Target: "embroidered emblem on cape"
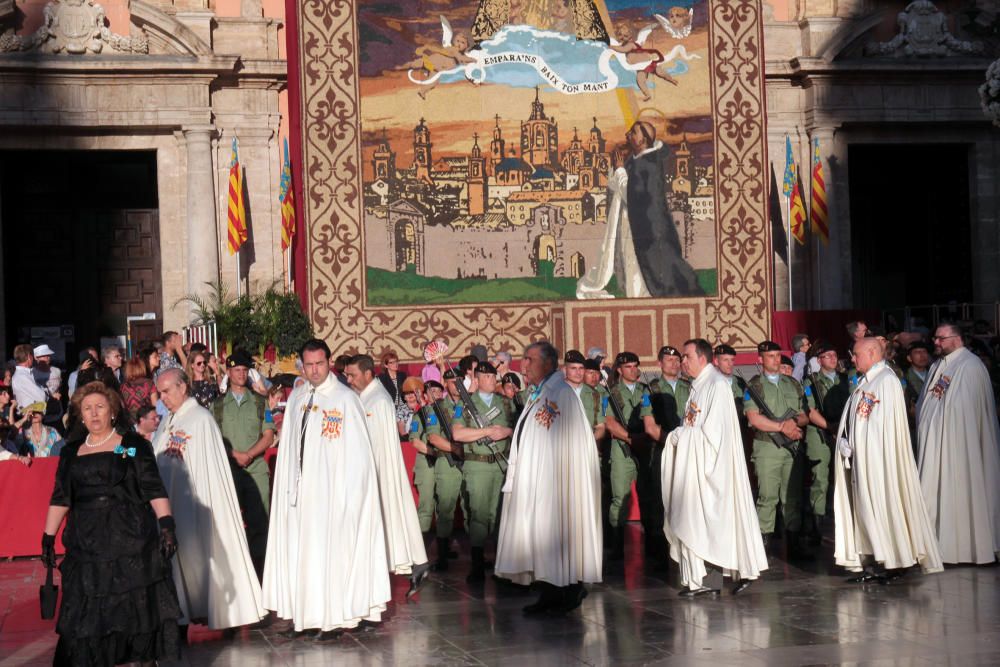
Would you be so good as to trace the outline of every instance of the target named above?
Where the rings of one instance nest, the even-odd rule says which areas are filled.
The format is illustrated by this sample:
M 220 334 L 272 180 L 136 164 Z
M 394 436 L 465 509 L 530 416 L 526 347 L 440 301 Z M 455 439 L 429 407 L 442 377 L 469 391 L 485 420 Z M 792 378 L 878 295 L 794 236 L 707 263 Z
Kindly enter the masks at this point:
M 856 412 L 859 418 L 864 419 L 869 418 L 876 404 L 880 403 L 880 400 L 876 399 L 874 393 L 862 391 L 860 399 L 857 405 Z
M 942 375 L 930 390 L 930 393 L 939 400 L 943 398 L 950 385 L 951 381 L 950 376 Z
M 187 442 L 191 439 L 191 436 L 182 430 L 170 431 L 166 447 L 165 454 L 183 460 Z
M 324 409 L 323 414 L 321 433 L 322 437 L 331 440 L 339 438 L 342 432 L 344 417 L 343 413 L 338 410 L 334 409 L 328 411 Z
M 548 430 L 560 413 L 558 406 L 553 400 L 546 399 L 543 404 L 539 407 L 535 414 L 535 421 Z
M 696 401 L 690 400 L 687 407 L 684 418 L 684 424 L 687 426 L 692 426 L 694 425 L 698 415 L 702 410 L 697 406 Z

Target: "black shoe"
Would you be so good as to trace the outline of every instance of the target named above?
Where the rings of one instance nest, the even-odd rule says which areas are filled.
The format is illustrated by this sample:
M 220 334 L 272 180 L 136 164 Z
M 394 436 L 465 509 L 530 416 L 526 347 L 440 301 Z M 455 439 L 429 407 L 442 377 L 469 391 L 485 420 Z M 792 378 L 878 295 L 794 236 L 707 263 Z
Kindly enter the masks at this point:
M 907 571 L 906 567 L 887 570 L 880 575 L 882 580 L 880 583 L 888 584 L 899 580 L 903 578 Z
M 408 599 L 417 593 L 429 575 L 431 567 L 429 563 L 424 563 L 414 567 L 410 579 L 410 586 L 406 594 L 406 598 Z
M 884 577 L 872 571 L 867 570 L 854 577 L 847 579 L 847 583 L 862 584 L 875 582 L 876 583 L 884 583 Z
M 811 561 L 815 560 L 815 556 L 809 550 L 802 547 L 800 543 L 800 532 L 788 530 L 785 534 L 785 538 L 787 550 L 787 556 L 790 561 Z
M 356 628 L 356 631 L 368 633 L 369 632 L 373 632 L 379 627 L 379 623 L 374 622 L 366 620 L 362 620 Z
M 824 517 L 821 515 L 813 515 L 813 530 L 809 542 L 810 546 L 817 547 L 822 544 L 823 530 L 822 526 Z
M 449 540 L 446 538 L 437 538 L 437 559 L 432 568 L 434 572 L 443 572 L 448 570 L 448 566 Z
M 744 591 L 751 586 L 753 580 L 747 579 L 740 579 L 737 583 L 731 590 L 732 595 L 737 595 Z
M 578 584 L 567 586 L 560 589 L 562 599 L 559 603 L 549 608 L 546 612 L 551 615 L 566 615 L 579 607 L 588 593 L 584 586 L 578 583 Z
M 344 633 L 344 629 L 336 629 L 328 631 L 321 631 L 316 634 L 314 640 L 316 642 L 323 642 L 334 641 L 340 638 Z
M 466 583 L 480 583 L 485 581 L 485 570 L 484 549 L 481 547 L 471 547 L 471 566 L 470 571 L 466 578 Z
M 543 594 L 536 602 L 522 608 L 523 614 L 529 616 L 544 613 L 554 606 L 553 601 L 548 596 Z
M 284 638 L 289 639 L 297 639 L 303 636 L 306 633 L 303 631 L 296 631 L 293 624 L 292 626 L 285 630 L 278 633 L 278 635 Z
M 679 597 L 688 598 L 693 598 L 708 595 L 718 595 L 721 591 L 702 586 L 700 588 L 693 590 L 686 588 L 679 592 Z

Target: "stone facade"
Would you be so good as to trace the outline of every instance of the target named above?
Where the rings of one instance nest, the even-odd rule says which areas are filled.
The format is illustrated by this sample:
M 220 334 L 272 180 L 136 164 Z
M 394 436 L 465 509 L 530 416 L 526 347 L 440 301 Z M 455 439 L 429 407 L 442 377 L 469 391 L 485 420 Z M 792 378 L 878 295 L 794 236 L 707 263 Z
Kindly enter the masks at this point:
M 235 260 L 226 250 L 227 183 L 232 138 L 238 136 L 248 198 L 246 207 L 252 222 L 253 260 L 244 275 L 250 285 L 268 285 L 283 278 L 278 187 L 282 165 L 281 136 L 284 132 L 286 65 L 280 33 L 284 3 L 276 0 L 105 0 L 103 10 L 91 0 L 27 1 L 16 6 L 8 0 L 0 3 L 0 149 L 100 150 L 105 149 L 155 150 L 159 208 L 164 328 L 177 329 L 189 323 L 189 309 L 175 305 L 186 293 L 205 293 L 205 284 L 222 278 L 232 287 L 236 278 Z
M 872 0 L 765 0 L 764 40 L 766 63 L 768 155 L 781 181 L 787 135 L 799 165 L 810 165 L 814 140 L 818 140 L 825 171 L 830 219 L 830 242 L 792 249 L 793 309 L 832 309 L 853 307 L 848 147 L 859 144 L 957 143 L 970 145 L 970 189 L 974 300 L 979 303 L 1000 300 L 1000 276 L 995 269 L 1000 259 L 1000 181 L 1000 135 L 981 110 L 978 91 L 988 66 L 1000 53 L 997 42 L 975 36 L 996 21 L 996 2 L 937 2 L 883 3 Z M 776 310 L 789 309 L 788 266 L 776 258 Z M 802 170 L 808 193 L 808 170 Z

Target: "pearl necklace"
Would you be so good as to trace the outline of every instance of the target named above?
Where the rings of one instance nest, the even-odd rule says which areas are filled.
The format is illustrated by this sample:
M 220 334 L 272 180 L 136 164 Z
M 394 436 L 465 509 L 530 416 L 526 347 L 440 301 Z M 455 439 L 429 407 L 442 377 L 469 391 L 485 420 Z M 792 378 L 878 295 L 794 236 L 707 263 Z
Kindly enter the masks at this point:
M 115 430 L 113 428 L 107 437 L 106 437 L 100 442 L 96 444 L 91 444 L 90 440 L 90 436 L 89 434 L 85 440 L 84 446 L 91 448 L 98 448 L 102 446 L 108 442 L 115 434 Z

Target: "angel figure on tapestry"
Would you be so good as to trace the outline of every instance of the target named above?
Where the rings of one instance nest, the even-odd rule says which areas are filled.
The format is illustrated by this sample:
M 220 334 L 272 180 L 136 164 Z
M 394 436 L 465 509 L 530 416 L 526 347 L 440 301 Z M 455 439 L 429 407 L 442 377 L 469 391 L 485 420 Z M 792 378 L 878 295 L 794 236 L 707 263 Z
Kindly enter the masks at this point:
M 442 33 L 441 46 L 432 45 L 419 47 L 416 51 L 417 58 L 392 68 L 396 70 L 407 70 L 409 79 L 423 87 L 418 93 L 422 99 L 436 86 L 442 73 L 456 68 L 461 65 L 473 63 L 477 60 L 466 55 L 471 46 L 467 35 L 461 32 L 455 33 L 447 17 L 440 16 Z

